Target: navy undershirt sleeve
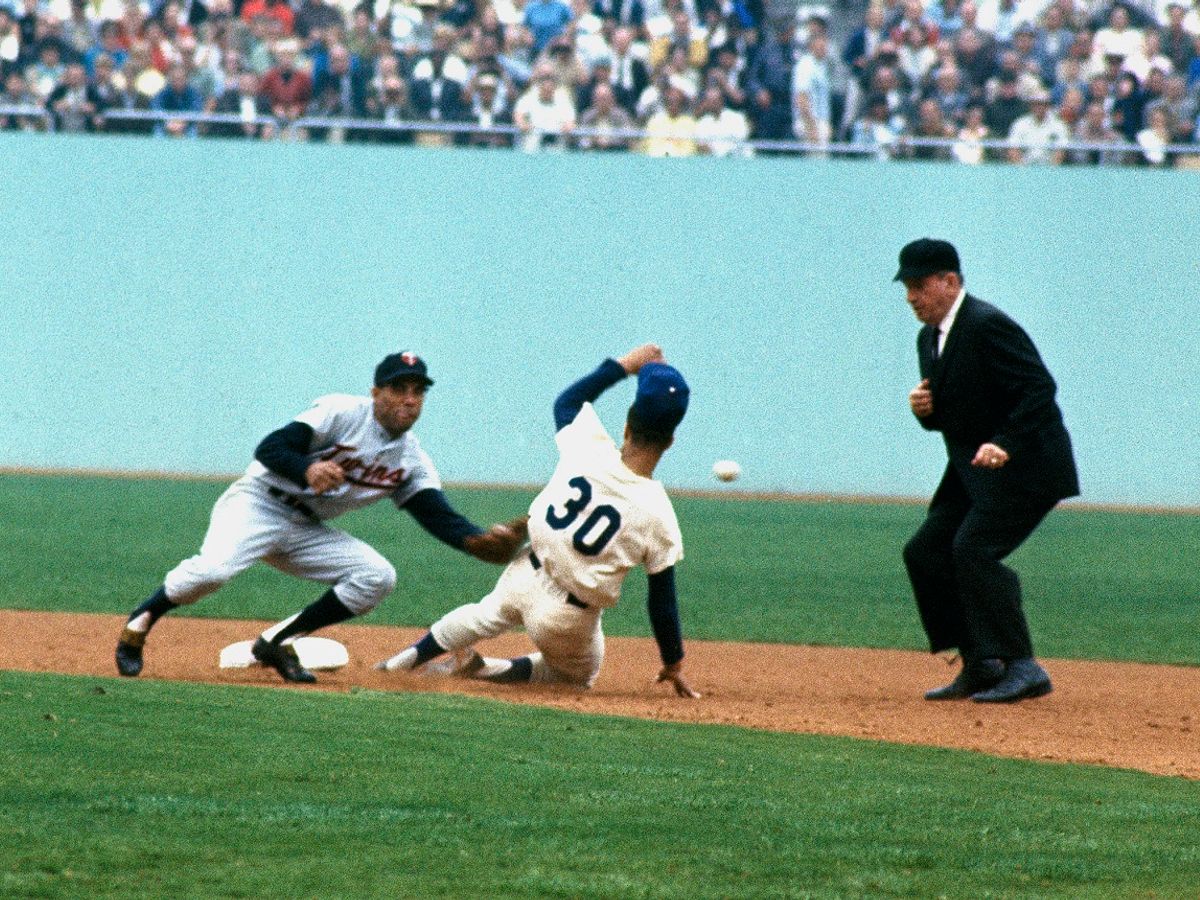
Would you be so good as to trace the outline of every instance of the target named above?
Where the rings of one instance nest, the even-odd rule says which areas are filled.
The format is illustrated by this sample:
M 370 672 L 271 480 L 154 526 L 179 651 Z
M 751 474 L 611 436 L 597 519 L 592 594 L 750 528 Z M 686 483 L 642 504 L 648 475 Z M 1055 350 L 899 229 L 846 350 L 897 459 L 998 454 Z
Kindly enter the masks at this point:
M 649 592 L 647 606 L 652 629 L 664 665 L 671 665 L 681 660 L 684 656 L 681 628 L 678 612 L 674 573 L 674 567 L 669 567 L 661 572 L 648 576 Z
M 260 442 L 255 451 L 255 459 L 272 472 L 293 481 L 302 488 L 309 487 L 305 473 L 309 463 L 308 455 L 314 431 L 312 427 L 302 422 L 294 421 L 268 435 Z
M 479 528 L 451 507 L 445 494 L 440 489 L 428 488 L 415 494 L 405 503 L 403 508 L 410 513 L 420 526 L 440 541 L 456 549 L 462 549 L 463 542 L 466 537 L 483 533 L 483 529 Z
M 595 370 L 566 388 L 557 398 L 554 405 L 554 413 L 556 430 L 560 430 L 573 422 L 585 402 L 593 402 L 608 388 L 625 378 L 628 374 L 620 364 L 610 358 L 601 363 Z

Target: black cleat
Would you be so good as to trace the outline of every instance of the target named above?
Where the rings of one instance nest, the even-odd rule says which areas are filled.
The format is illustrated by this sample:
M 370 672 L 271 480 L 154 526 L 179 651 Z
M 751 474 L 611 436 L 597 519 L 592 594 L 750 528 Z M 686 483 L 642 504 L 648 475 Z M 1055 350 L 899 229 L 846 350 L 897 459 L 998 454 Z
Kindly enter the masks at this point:
M 311 672 L 302 666 L 294 648 L 289 645 L 282 645 L 269 642 L 260 637 L 252 645 L 251 651 L 254 658 L 263 664 L 274 668 L 285 681 L 297 683 L 315 683 L 317 679 Z
M 974 661 L 964 661 L 963 668 L 950 684 L 925 692 L 924 699 L 932 701 L 965 699 L 979 692 L 992 688 L 1005 677 L 1005 665 L 1001 659 L 990 658 Z
M 974 702 L 985 703 L 1009 703 L 1043 696 L 1052 692 L 1052 683 L 1048 674 L 1032 657 L 1009 662 L 1005 677 L 993 687 L 973 694 L 971 698 Z
M 137 677 L 143 669 L 143 648 L 147 633 L 133 631 L 125 627 L 118 641 L 115 653 L 115 659 L 118 672 L 121 676 L 130 677 Z

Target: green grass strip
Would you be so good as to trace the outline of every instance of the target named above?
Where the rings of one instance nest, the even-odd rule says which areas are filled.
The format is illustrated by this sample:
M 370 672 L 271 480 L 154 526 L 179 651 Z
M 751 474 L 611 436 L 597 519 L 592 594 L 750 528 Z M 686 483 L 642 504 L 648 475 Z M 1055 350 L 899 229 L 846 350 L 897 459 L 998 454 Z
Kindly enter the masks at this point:
M 1200 786 L 1188 781 L 1089 767 L 1000 760 L 972 753 L 573 714 L 458 697 L 364 692 L 347 695 L 94 678 L 2 673 L 0 688 L 0 895 L 8 897 L 384 897 L 820 897 L 1191 896 L 1200 866 Z
M 685 634 L 694 638 L 921 649 L 925 645 L 901 561 L 901 548 L 922 520 L 923 508 L 914 505 L 750 501 L 678 497 L 676 505 L 685 536 L 686 558 L 678 570 Z M 1037 651 L 1044 656 L 1200 664 L 1200 565 L 1200 516 L 1073 510 L 1057 510 L 1011 561 L 1022 577 Z M 0 584 L 0 608 L 125 613 L 159 584 L 166 571 L 199 548 L 213 503 L 225 485 L 206 482 L 0 475 L 0 554 L 6 576 Z M 399 587 L 366 622 L 425 626 L 452 607 L 482 597 L 500 572 L 441 545 L 385 502 L 338 520 L 338 524 L 377 547 L 399 570 Z M 321 590 L 258 565 L 213 596 L 180 614 L 213 617 L 279 619 L 309 603 Z M 479 523 L 505 520 L 527 509 L 532 493 L 518 490 L 450 489 L 452 502 Z M 636 571 L 627 582 L 624 601 L 606 616 L 606 631 L 616 635 L 648 635 L 644 577 Z

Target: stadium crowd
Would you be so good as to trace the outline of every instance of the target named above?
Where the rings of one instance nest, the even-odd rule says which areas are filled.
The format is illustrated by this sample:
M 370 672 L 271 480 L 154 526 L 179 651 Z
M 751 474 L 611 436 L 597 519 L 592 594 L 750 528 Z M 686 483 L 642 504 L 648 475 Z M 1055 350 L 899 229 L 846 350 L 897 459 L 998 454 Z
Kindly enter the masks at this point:
M 1194 158 L 1183 145 L 1196 144 L 1200 109 L 1200 0 L 877 0 L 850 21 L 830 21 L 846 7 L 790 7 L 785 14 L 754 0 L 149 0 L 0 0 L 0 129 L 137 132 L 182 137 L 204 134 L 237 137 L 516 146 L 529 151 L 574 148 L 604 151 L 634 149 L 655 156 L 751 154 L 750 139 L 760 152 L 854 153 L 879 159 L 1001 160 L 1015 163 L 1168 166 Z

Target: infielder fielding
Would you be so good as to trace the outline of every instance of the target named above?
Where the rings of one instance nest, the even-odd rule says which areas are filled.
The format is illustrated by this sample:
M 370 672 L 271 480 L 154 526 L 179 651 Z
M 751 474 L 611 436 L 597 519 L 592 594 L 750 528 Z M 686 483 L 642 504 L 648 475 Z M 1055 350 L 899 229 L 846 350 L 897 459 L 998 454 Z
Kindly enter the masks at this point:
M 488 562 L 507 563 L 525 539 L 524 518 L 483 531 L 453 509 L 442 490 L 439 475 L 411 429 L 422 411 L 427 389 L 432 385 L 425 362 L 412 352 L 388 355 L 376 368 L 370 397 L 333 394 L 318 398 L 309 409 L 259 443 L 249 469 L 216 501 L 201 551 L 169 571 L 162 585 L 132 612 L 116 646 L 116 665 L 121 676 L 137 676 L 143 668 L 143 647 L 150 629 L 161 616 L 181 605 L 195 603 L 259 560 L 289 574 L 331 586 L 307 608 L 264 631 L 251 647 L 254 658 L 276 670 L 287 681 L 308 683 L 317 680 L 299 661 L 291 642 L 298 637 L 371 611 L 395 588 L 396 572 L 388 560 L 364 542 L 326 524 L 328 520 L 386 498 L 412 515 L 425 530 L 445 543 Z
M 560 682 L 590 688 L 600 671 L 604 652 L 602 611 L 617 604 L 625 577 L 634 565 L 646 568 L 649 583 L 648 612 L 663 664 L 656 680 L 670 682 L 681 697 L 699 697 L 680 673 L 683 651 L 673 568 L 683 558 L 682 537 L 673 507 L 661 483 L 650 478 L 688 407 L 689 389 L 680 372 L 664 363 L 660 347 L 647 343 L 617 360 L 606 359 L 595 371 L 568 387 L 554 405 L 560 461 L 554 475 L 529 508 L 529 549 L 509 564 L 492 592 L 480 602 L 464 605 L 442 617 L 421 640 L 376 666 L 385 671 L 412 670 L 449 651 L 457 654 L 454 674 L 497 682 Z M 618 451 L 591 404 L 608 388 L 635 372 L 639 376 L 636 397 L 627 414 L 623 443 Z M 514 659 L 485 658 L 469 648 L 476 642 L 524 625 L 538 652 Z

